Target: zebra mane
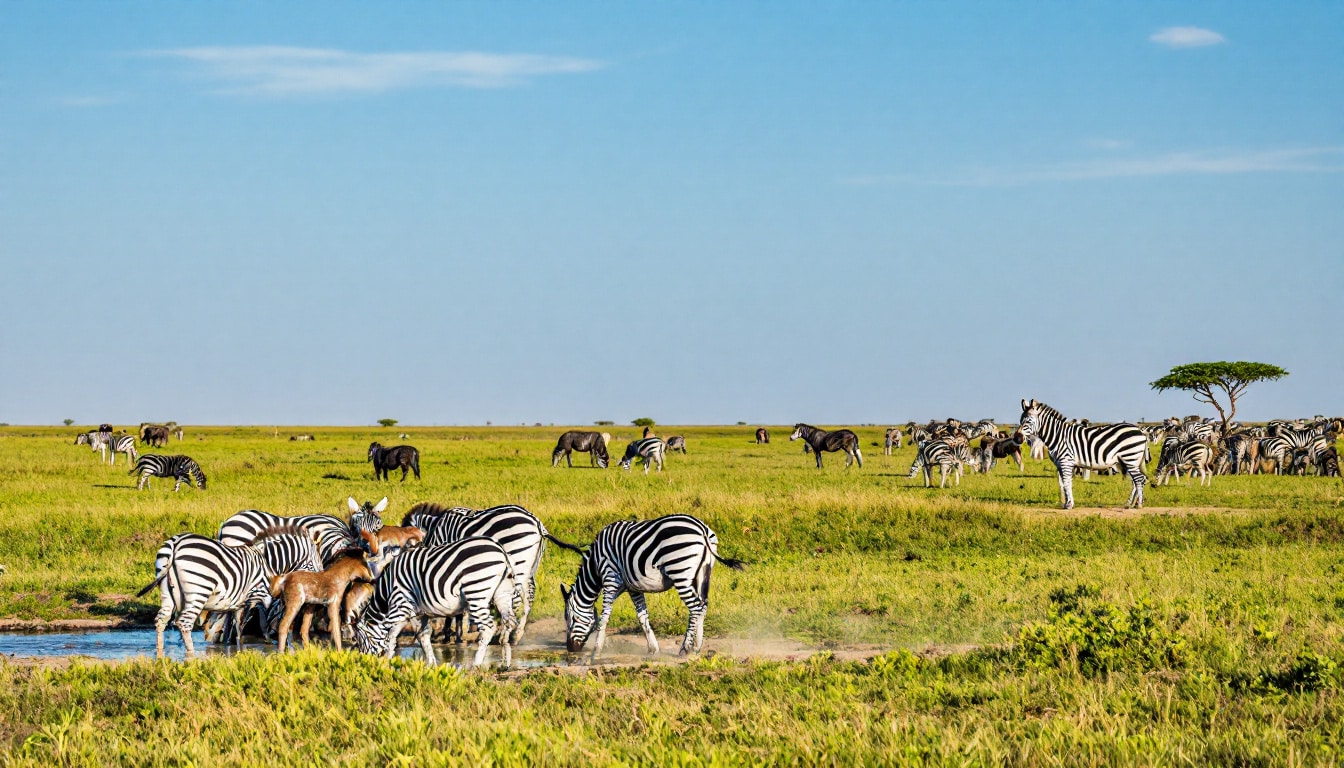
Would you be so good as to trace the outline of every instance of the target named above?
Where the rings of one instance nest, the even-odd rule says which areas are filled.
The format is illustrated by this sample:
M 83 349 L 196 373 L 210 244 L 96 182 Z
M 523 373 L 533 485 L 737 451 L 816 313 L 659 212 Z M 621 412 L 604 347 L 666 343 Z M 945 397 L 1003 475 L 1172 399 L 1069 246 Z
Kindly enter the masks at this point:
M 1065 416 L 1057 410 L 1046 404 L 1038 401 L 1033 401 L 1040 414 L 1054 417 L 1062 421 L 1066 421 L 1067 420 Z
M 261 529 L 245 546 L 254 546 L 273 538 L 288 535 L 296 536 L 311 541 L 310 532 L 301 526 L 293 524 L 280 524 Z
M 440 517 L 453 511 L 454 508 L 433 502 L 422 502 L 411 507 L 403 517 L 400 523 L 403 527 L 412 525 L 413 516 L 420 515 L 434 517 Z

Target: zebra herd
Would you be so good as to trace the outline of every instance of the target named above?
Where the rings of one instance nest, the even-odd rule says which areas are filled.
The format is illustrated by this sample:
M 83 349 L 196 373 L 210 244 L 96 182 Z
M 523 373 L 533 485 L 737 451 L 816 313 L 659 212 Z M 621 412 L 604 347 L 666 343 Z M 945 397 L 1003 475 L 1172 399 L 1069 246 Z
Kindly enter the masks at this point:
M 178 491 L 184 482 L 201 490 L 206 487 L 207 479 L 197 462 L 185 455 L 140 454 L 136 447 L 136 436 L 128 434 L 115 434 L 109 424 L 103 424 L 98 429 L 79 433 L 75 440 L 74 445 L 87 445 L 114 466 L 117 453 L 126 454 L 128 463 L 136 462 L 127 474 L 140 476 L 136 490 L 143 490 L 148 484 L 151 477 L 169 478 L 175 480 L 174 491 Z M 161 425 L 141 424 L 141 435 L 148 444 L 155 444 L 160 440 L 166 445 L 169 428 Z M 176 433 L 180 441 L 183 431 L 177 427 Z M 161 435 L 153 430 L 162 430 Z
M 479 632 L 474 664 L 484 664 L 492 640 L 498 631 L 506 666 L 511 662 L 512 647 L 522 636 L 536 591 L 536 577 L 547 541 L 578 553 L 582 557 L 573 587 L 560 587 L 565 601 L 566 647 L 577 654 L 596 628 L 593 657 L 600 653 L 613 604 L 622 593 L 630 594 L 652 654 L 659 649 L 648 619 L 645 594 L 675 590 L 689 610 L 682 655 L 700 651 L 712 569 L 716 561 L 738 570 L 745 562 L 719 556 L 717 535 L 699 519 L 681 513 L 647 521 L 618 521 L 603 528 L 586 548 L 555 538 L 535 515 L 519 505 L 507 504 L 480 510 L 423 503 L 408 509 L 400 526 L 418 530 L 415 545 L 374 547 L 388 500 L 360 505 L 350 498 L 348 519 L 323 514 L 283 517 L 256 510 L 242 510 L 222 522 L 214 539 L 190 532 L 172 537 L 157 551 L 154 580 L 138 594 L 159 588 L 161 606 L 155 618 L 157 655 L 164 654 L 164 634 L 171 621 L 180 632 L 188 656 L 195 652 L 190 632 L 211 611 L 230 623 L 239 645 L 247 613 L 262 608 L 261 634 L 269 639 L 287 573 L 322 571 L 337 562 L 359 558 L 373 578 L 351 582 L 338 613 L 342 627 L 329 626 L 333 638 L 348 630 L 360 652 L 390 657 L 396 653 L 396 639 L 409 623 L 428 663 L 435 664 L 432 620 L 467 617 Z M 303 607 L 290 605 L 287 618 Z
M 606 470 L 610 461 L 608 450 L 611 434 L 592 431 L 571 430 L 561 435 L 552 453 L 552 467 L 558 466 L 561 459 L 565 460 L 568 467 L 572 468 L 572 452 L 585 452 L 590 454 L 590 465 Z M 629 470 L 634 461 L 642 461 L 645 475 L 654 465 L 660 473 L 663 469 L 665 455 L 670 452 L 687 453 L 685 436 L 673 435 L 664 440 L 652 434 L 650 429 L 646 428 L 642 437 L 629 443 L 619 463 L 622 469 Z
M 1210 483 L 1213 475 L 1268 473 L 1271 468 L 1275 475 L 1312 473 L 1323 476 L 1340 476 L 1338 453 L 1333 444 L 1344 428 L 1344 418 L 1317 416 L 1312 419 L 1274 420 L 1263 426 L 1248 426 L 1233 422 L 1224 435 L 1214 421 L 1191 416 L 1183 420 L 1173 417 L 1146 430 L 1149 440 L 1162 445 L 1158 463 L 1159 481 L 1174 474 L 1179 478 L 1181 470 L 1200 475 L 1201 484 Z

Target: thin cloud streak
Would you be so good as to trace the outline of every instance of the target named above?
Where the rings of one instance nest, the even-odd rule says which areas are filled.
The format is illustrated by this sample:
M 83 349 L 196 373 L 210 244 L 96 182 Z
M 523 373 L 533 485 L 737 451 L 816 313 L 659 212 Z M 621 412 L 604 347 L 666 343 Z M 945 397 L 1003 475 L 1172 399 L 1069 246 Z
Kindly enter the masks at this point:
M 225 83 L 224 92 L 275 97 L 348 93 L 376 93 L 399 89 L 445 87 L 486 89 L 518 86 L 537 76 L 588 72 L 603 68 L 604 62 L 588 59 L 530 54 L 501 54 L 478 52 L 420 52 L 358 53 L 341 50 L 274 46 L 202 47 L 144 51 L 140 55 L 181 60 L 196 66 L 203 75 Z
M 963 169 L 945 175 L 915 174 L 851 177 L 846 182 L 856 185 L 913 185 L 959 187 L 1010 187 L 1040 183 L 1071 182 L 1144 177 L 1262 173 L 1344 173 L 1344 146 L 1323 147 L 1282 149 L 1235 153 L 1190 152 L 1135 158 L 1121 158 L 1028 167 Z
M 1167 27 L 1156 32 L 1149 37 L 1150 41 L 1156 44 L 1175 49 L 1205 47 L 1225 43 L 1226 39 L 1223 35 L 1212 30 L 1196 27 L 1183 26 L 1181 27 Z
M 121 102 L 122 98 L 118 96 L 70 96 L 59 98 L 55 100 L 55 104 L 62 107 L 77 108 L 92 108 L 113 105 Z

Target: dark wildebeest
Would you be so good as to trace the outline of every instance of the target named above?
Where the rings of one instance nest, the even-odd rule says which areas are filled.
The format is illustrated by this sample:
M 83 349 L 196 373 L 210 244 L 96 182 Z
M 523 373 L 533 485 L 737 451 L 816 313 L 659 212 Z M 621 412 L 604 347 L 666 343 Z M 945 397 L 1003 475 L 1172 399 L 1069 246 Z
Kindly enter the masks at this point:
M 686 455 L 686 445 L 685 438 L 679 435 L 675 435 L 667 438 L 666 442 L 668 451 L 678 451 Z
M 822 468 L 822 451 L 834 452 L 843 451 L 847 454 L 846 468 L 855 460 L 862 468 L 862 457 L 857 436 L 852 430 L 844 429 L 828 432 L 806 424 L 798 423 L 790 437 L 790 441 L 802 438 L 815 455 L 817 467 Z
M 141 426 L 141 432 L 140 439 L 145 444 L 157 447 L 163 447 L 168 444 L 170 432 L 167 426 L 148 424 Z
M 609 459 L 606 444 L 601 433 L 572 430 L 561 435 L 553 452 L 552 459 L 553 467 L 557 466 L 562 456 L 567 462 L 567 466 L 572 467 L 571 451 L 588 452 L 590 455 L 590 466 L 595 465 L 604 469 L 608 467 Z
M 408 470 L 413 471 L 418 481 L 420 479 L 419 458 L 418 450 L 412 446 L 404 445 L 389 448 L 385 448 L 377 442 L 372 442 L 369 448 L 368 458 L 374 465 L 376 479 L 389 479 L 389 471 L 399 467 L 402 471 L 402 483 L 406 478 Z
M 996 459 L 1013 458 L 1019 467 L 1020 472 L 1024 471 L 1024 462 L 1021 449 L 1023 438 L 1020 432 L 1014 431 L 1012 436 L 1004 438 L 994 438 L 987 435 L 981 439 L 982 472 L 988 473 Z
M 769 437 L 769 433 L 767 429 L 763 427 L 758 427 L 755 432 L 756 444 L 768 444 L 770 440 Z

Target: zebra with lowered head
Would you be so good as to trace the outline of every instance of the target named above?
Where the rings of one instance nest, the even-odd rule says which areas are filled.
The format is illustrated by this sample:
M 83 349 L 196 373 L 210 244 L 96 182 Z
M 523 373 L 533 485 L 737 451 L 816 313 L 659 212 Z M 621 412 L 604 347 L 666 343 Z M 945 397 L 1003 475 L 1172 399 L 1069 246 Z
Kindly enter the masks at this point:
M 185 455 L 171 455 L 145 454 L 140 456 L 138 461 L 128 474 L 133 475 L 140 474 L 140 479 L 136 490 L 141 490 L 147 486 L 150 477 L 173 478 L 175 482 L 174 492 L 178 491 L 184 482 L 202 490 L 206 488 L 207 479 L 197 462 Z
M 1164 440 L 1159 457 L 1155 484 L 1167 485 L 1173 472 L 1179 481 L 1181 469 L 1188 468 L 1191 475 L 1200 474 L 1200 485 L 1211 485 L 1211 466 L 1213 462 L 1213 449 L 1206 443 L 1194 437 L 1170 436 Z
M 679 452 L 684 455 L 687 453 L 686 448 L 686 442 L 684 436 L 678 435 L 668 436 L 666 442 L 668 452 Z
M 803 423 L 797 423 L 789 441 L 802 439 L 815 455 L 817 468 L 823 468 L 822 452 L 827 451 L 832 452 L 843 451 L 846 455 L 846 468 L 856 461 L 861 469 L 863 464 L 857 436 L 852 430 L 842 429 L 829 432 Z
M 1023 399 L 1019 430 L 1026 440 L 1037 436 L 1044 443 L 1057 469 L 1064 509 L 1072 509 L 1074 505 L 1072 486 L 1075 469 L 1106 469 L 1118 464 L 1131 479 L 1132 489 L 1126 507 L 1143 508 L 1143 487 L 1149 482 L 1144 470 L 1147 454 L 1147 437 L 1136 425 L 1124 423 L 1111 424 L 1097 427 L 1068 423 L 1064 416 L 1044 403 Z
M 658 471 L 662 471 L 667 444 L 657 436 L 643 438 L 633 441 L 629 444 L 619 464 L 622 469 L 629 470 L 633 461 L 637 459 L 642 459 L 644 467 L 644 473 L 648 474 L 651 465 L 656 463 Z
M 645 636 L 649 654 L 658 653 L 659 645 L 650 623 L 645 594 L 674 589 L 688 609 L 688 624 L 679 654 L 699 652 L 702 646 L 704 621 L 709 601 L 710 578 L 715 560 L 738 571 L 745 567 L 745 562 L 719 556 L 717 536 L 705 523 L 689 515 L 677 514 L 646 521 L 616 521 L 600 531 L 584 555 L 573 588 L 560 587 L 565 602 L 566 644 L 569 653 L 581 651 L 595 626 L 597 632 L 593 655 L 599 654 L 604 643 L 606 628 L 616 600 L 623 593 L 629 594 Z M 596 602 L 600 595 L 602 599 L 601 616 L 597 615 Z
M 511 663 L 512 635 L 516 622 L 512 605 L 519 589 L 506 552 L 496 541 L 483 537 L 471 537 L 448 544 L 435 546 L 423 545 L 407 549 L 385 566 L 377 576 L 373 595 L 353 629 L 356 644 L 361 652 L 392 657 L 395 653 L 397 636 L 407 622 L 419 619 L 417 637 L 429 665 L 437 663 L 433 648 L 431 619 L 452 617 L 467 613 L 480 630 L 474 665 L 483 664 L 497 627 L 491 608 L 498 610 L 502 627 L 501 643 L 506 666 Z
M 909 474 L 909 478 L 913 478 L 923 470 L 925 487 L 930 486 L 934 466 L 939 466 L 941 474 L 940 488 L 944 488 L 949 474 L 954 476 L 956 484 L 959 485 L 963 472 L 963 461 L 958 455 L 956 448 L 944 439 L 931 439 L 918 444 L 918 452 Z
M 570 430 L 561 435 L 552 454 L 552 466 L 555 467 L 562 458 L 567 462 L 567 466 L 572 468 L 572 460 L 571 455 L 572 451 L 587 452 L 590 456 L 590 466 L 595 465 L 603 469 L 607 468 L 609 461 L 606 442 L 602 433 L 594 431 L 586 431 Z

